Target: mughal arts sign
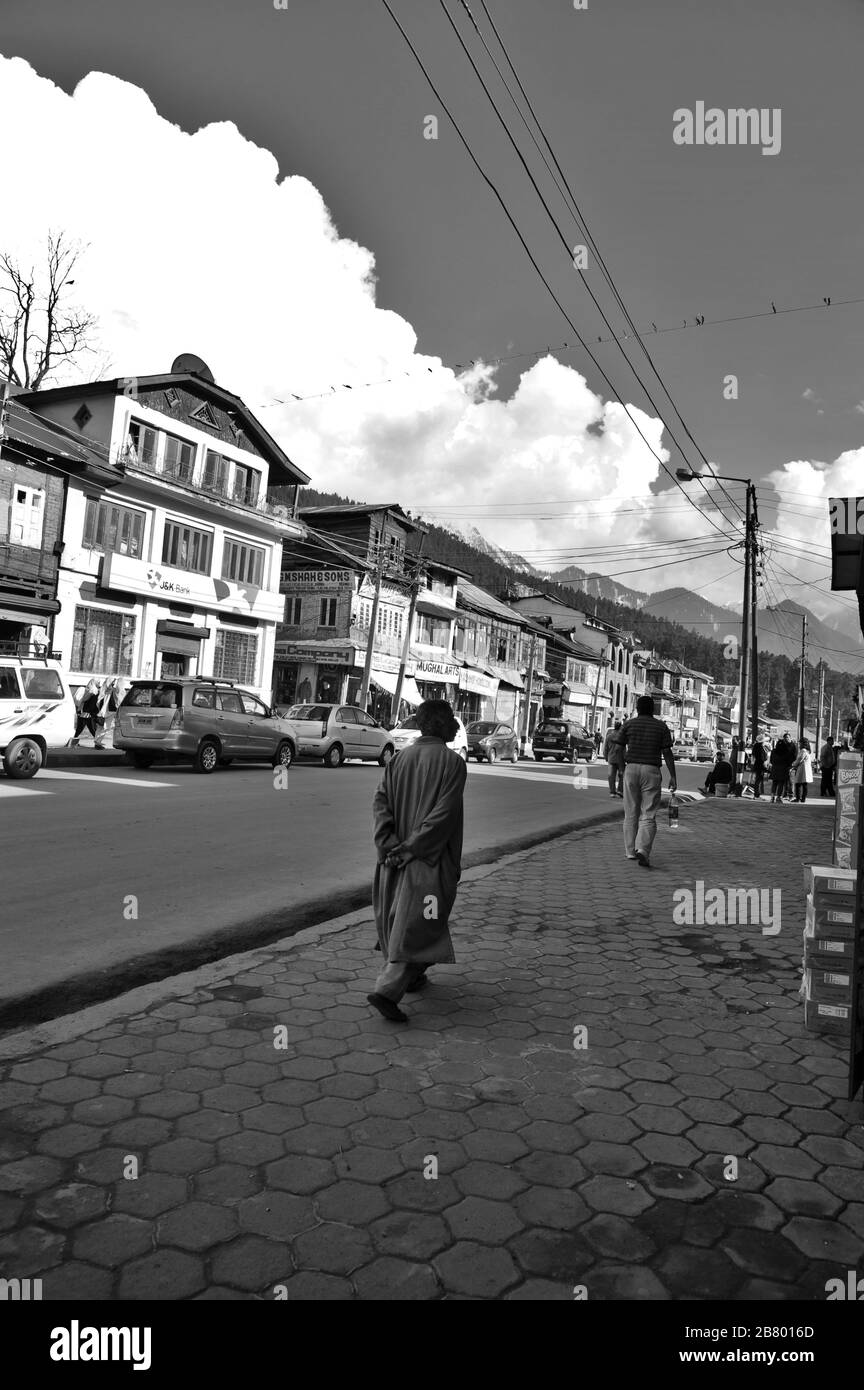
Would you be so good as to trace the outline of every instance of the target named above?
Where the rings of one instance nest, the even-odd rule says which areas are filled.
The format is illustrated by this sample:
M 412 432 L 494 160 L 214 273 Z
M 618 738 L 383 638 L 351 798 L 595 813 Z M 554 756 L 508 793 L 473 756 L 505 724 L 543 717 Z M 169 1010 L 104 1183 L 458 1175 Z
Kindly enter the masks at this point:
M 458 682 L 461 668 L 447 663 L 425 660 L 418 660 L 415 665 L 415 678 L 422 680 L 436 680 L 454 684 Z

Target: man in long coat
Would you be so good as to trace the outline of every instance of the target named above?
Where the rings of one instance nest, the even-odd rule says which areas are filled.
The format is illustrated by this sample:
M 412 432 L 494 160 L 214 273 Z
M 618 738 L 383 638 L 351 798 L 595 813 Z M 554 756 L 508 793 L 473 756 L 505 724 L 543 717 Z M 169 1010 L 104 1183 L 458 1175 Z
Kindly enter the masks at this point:
M 426 983 L 425 968 L 432 963 L 452 963 L 455 959 L 449 931 L 449 919 L 460 879 L 463 832 L 463 799 L 467 770 L 463 759 L 445 746 L 459 731 L 451 707 L 446 701 L 426 701 L 416 711 L 421 736 L 390 761 L 373 802 L 375 846 L 378 854 L 373 899 L 379 945 L 386 964 L 367 1000 L 386 1018 L 397 1023 L 408 1020 L 397 1004 L 405 993 L 415 992 Z

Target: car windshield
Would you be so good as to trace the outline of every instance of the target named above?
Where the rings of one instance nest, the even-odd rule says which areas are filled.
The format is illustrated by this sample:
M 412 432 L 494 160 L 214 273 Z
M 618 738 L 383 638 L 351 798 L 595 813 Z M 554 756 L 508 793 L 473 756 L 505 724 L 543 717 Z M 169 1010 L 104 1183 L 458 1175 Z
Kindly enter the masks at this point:
M 557 721 L 547 721 L 540 724 L 538 728 L 538 732 L 543 732 L 562 733 L 566 732 L 566 726 L 563 722 Z
M 290 707 L 287 718 L 295 720 L 320 721 L 327 722 L 332 707 L 324 705 L 299 705 Z
M 58 674 L 55 670 L 48 668 L 22 668 L 20 673 L 26 696 L 31 699 L 56 700 L 62 700 L 63 696 L 62 685 Z
M 399 724 L 397 727 L 401 730 L 419 730 L 419 725 L 416 716 L 410 716 Z
M 497 727 L 497 723 L 491 722 L 478 721 L 467 726 L 470 733 L 482 735 L 489 735 L 494 733 Z
M 181 701 L 181 691 L 179 686 L 159 682 L 133 686 L 122 702 L 121 708 L 136 707 L 176 707 Z

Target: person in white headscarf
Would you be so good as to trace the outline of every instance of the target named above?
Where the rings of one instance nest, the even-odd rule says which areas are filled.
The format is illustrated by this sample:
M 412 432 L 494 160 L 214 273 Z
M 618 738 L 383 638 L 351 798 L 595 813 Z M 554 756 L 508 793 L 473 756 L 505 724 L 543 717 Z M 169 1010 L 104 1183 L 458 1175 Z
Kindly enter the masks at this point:
M 98 731 L 97 720 L 99 708 L 100 692 L 99 682 L 94 678 L 90 678 L 82 694 L 77 713 L 75 732 L 70 742 L 70 747 L 77 747 L 80 741 L 81 732 L 86 728 L 90 733 L 95 743 Z

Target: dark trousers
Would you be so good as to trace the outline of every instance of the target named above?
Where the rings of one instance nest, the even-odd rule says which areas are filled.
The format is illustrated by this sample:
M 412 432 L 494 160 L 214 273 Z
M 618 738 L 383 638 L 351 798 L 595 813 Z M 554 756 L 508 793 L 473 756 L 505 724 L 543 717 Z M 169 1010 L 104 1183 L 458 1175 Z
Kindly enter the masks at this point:
M 807 800 L 808 784 L 806 783 L 795 783 L 795 802 L 803 802 Z
M 74 737 L 78 739 L 82 731 L 86 728 L 95 739 L 97 733 L 96 714 L 91 714 L 85 715 L 78 713 L 76 721 L 76 725 Z
M 821 776 L 821 781 L 820 796 L 835 797 L 834 778 L 834 767 L 823 769 Z
M 623 794 L 623 768 L 610 763 L 609 767 L 608 782 L 610 793 Z
M 764 791 L 764 768 L 754 768 L 753 779 L 753 787 L 754 797 L 760 797 Z

